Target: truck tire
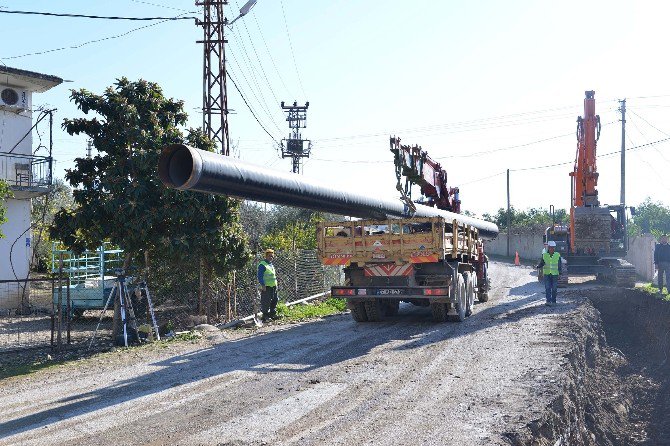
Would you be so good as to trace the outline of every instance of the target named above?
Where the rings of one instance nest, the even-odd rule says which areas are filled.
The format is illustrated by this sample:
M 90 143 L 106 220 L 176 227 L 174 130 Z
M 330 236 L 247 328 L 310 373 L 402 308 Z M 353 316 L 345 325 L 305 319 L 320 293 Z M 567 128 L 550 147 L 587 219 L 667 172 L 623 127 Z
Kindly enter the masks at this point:
M 463 275 L 459 273 L 457 276 L 456 291 L 456 300 L 455 304 L 456 314 L 451 316 L 451 320 L 457 322 L 463 322 L 466 317 L 466 308 L 467 304 L 466 287 Z
M 432 314 L 433 321 L 438 322 L 444 322 L 448 320 L 448 304 L 444 303 L 441 303 L 431 303 L 430 306 Z
M 484 279 L 483 283 L 478 284 L 478 291 L 477 296 L 479 302 L 487 302 L 489 299 L 488 291 L 489 293 L 490 284 L 487 270 L 487 266 L 485 263 L 483 266 L 483 273 Z
M 351 315 L 355 322 L 365 322 L 368 320 L 366 314 L 364 303 L 360 302 L 361 303 L 354 303 L 352 308 L 350 308 Z
M 466 303 L 465 316 L 468 317 L 472 314 L 472 311 L 474 303 L 475 287 L 473 274 L 467 270 L 464 274 L 464 280 L 466 287 Z
M 386 317 L 387 316 L 397 316 L 399 311 L 399 308 L 400 300 L 390 299 L 385 302 Z
M 386 310 L 385 305 L 378 299 L 371 301 L 366 301 L 364 305 L 365 305 L 365 312 L 367 316 L 367 320 L 371 322 L 378 322 L 383 320 L 385 316 Z

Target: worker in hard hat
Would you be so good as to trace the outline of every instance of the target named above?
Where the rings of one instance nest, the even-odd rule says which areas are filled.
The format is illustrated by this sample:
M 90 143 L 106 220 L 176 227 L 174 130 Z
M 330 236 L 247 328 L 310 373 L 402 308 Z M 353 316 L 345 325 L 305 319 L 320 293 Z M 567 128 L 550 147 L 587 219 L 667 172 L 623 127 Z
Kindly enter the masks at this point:
M 273 249 L 267 249 L 265 252 L 265 258 L 258 264 L 258 278 L 261 288 L 261 301 L 262 321 L 265 322 L 269 319 L 276 319 L 277 315 L 276 310 L 278 301 L 277 288 L 277 279 L 275 267 L 273 263 L 275 253 Z
M 556 303 L 558 280 L 559 275 L 562 273 L 562 265 L 560 253 L 556 252 L 555 253 L 556 245 L 555 241 L 549 241 L 547 245 L 547 252 L 543 253 L 540 263 L 535 267 L 542 268 L 544 279 L 546 298 L 546 305 L 551 306 L 555 305 Z

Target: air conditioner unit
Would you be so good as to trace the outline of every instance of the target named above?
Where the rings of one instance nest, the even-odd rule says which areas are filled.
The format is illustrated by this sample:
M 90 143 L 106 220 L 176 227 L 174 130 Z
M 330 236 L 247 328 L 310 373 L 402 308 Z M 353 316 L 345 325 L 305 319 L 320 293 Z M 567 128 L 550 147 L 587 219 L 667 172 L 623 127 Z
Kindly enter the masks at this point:
M 0 86 L 0 108 L 15 111 L 24 111 L 30 109 L 30 94 L 28 91 L 20 90 L 10 87 Z

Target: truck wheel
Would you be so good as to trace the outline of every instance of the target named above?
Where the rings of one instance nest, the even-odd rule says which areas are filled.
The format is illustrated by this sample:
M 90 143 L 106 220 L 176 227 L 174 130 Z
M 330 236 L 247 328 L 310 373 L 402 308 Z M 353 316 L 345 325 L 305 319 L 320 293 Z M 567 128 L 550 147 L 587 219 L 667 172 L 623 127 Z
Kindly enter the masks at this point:
M 436 322 L 444 322 L 448 320 L 448 304 L 444 303 L 441 303 L 431 303 L 430 306 L 432 314 L 433 320 Z
M 400 301 L 398 300 L 390 299 L 385 302 L 386 316 L 397 316 L 397 315 L 399 311 L 399 307 Z
M 488 302 L 489 298 L 488 292 L 490 287 L 490 283 L 488 275 L 487 268 L 486 264 L 484 264 L 483 269 L 483 273 L 484 279 L 482 283 L 478 284 L 478 291 L 477 296 L 479 302 Z
M 468 317 L 472 314 L 472 310 L 474 303 L 474 297 L 475 293 L 474 286 L 474 278 L 472 273 L 467 270 L 464 274 L 464 280 L 466 287 L 466 297 L 465 316 Z
M 462 274 L 457 274 L 458 277 L 456 287 L 456 299 L 455 306 L 456 314 L 451 316 L 452 321 L 460 322 L 464 321 L 466 317 L 466 308 L 467 304 L 466 287 L 464 279 Z
M 379 299 L 376 299 L 372 301 L 366 301 L 364 305 L 365 305 L 365 312 L 367 316 L 367 320 L 371 322 L 378 322 L 383 320 L 385 316 L 385 307 Z
M 365 307 L 363 303 L 354 303 L 350 309 L 351 315 L 355 322 L 366 322 L 367 320 L 366 312 L 365 311 Z

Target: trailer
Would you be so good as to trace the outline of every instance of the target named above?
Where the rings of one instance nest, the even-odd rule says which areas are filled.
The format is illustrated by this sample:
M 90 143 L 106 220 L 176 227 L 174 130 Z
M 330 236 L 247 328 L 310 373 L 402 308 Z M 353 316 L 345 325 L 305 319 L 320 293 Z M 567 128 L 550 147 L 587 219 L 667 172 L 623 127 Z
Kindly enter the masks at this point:
M 60 249 L 59 245 L 54 243 L 52 249 L 52 273 L 56 275 L 62 273 L 64 277 L 64 283 L 69 283 L 70 306 L 72 314 L 81 315 L 86 310 L 98 310 L 104 307 L 116 280 L 116 276 L 112 272 L 123 265 L 123 250 L 112 248 L 107 242 L 94 251 L 85 251 L 79 254 L 66 250 Z M 66 306 L 65 298 L 68 294 L 68 284 L 60 286 L 61 305 Z M 53 302 L 57 305 L 59 297 L 59 288 L 54 288 Z

